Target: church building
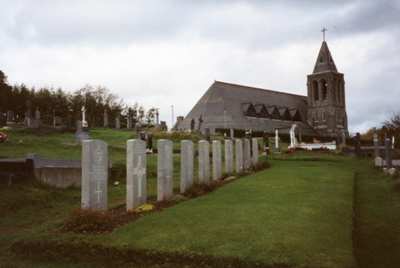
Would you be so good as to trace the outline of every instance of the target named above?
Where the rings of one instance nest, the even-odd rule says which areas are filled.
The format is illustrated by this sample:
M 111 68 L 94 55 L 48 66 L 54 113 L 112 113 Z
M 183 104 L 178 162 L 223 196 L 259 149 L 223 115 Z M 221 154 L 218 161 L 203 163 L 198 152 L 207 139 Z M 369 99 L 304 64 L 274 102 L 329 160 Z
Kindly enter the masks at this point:
M 347 116 L 346 111 L 344 74 L 338 71 L 327 44 L 323 40 L 312 74 L 307 75 L 307 96 L 300 95 L 218 81 L 213 83 L 192 109 L 186 117 L 181 117 L 176 124 L 176 129 L 184 131 L 199 131 L 203 133 L 214 133 L 218 131 L 231 129 L 243 131 L 248 130 L 273 134 L 277 128 L 281 133 L 288 133 L 292 125 L 296 124 L 298 129 L 303 135 L 313 137 L 327 137 L 336 138 L 344 135 L 348 136 Z

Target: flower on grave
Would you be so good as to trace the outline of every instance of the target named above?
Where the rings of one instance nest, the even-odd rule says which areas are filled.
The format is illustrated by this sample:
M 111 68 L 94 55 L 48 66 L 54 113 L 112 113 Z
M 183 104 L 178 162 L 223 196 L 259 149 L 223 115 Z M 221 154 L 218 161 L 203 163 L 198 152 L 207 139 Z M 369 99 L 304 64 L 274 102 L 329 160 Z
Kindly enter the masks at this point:
M 135 212 L 144 212 L 153 210 L 155 207 L 154 205 L 150 204 L 144 204 L 140 206 L 135 209 Z

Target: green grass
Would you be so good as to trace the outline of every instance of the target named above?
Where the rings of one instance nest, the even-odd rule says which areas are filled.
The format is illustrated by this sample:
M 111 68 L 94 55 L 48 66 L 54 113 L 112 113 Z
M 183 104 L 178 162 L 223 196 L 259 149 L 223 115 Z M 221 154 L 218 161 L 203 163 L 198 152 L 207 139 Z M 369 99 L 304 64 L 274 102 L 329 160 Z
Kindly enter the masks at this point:
M 260 261 L 271 264 L 284 263 L 293 265 L 317 267 L 352 267 L 354 263 L 352 248 L 352 226 L 353 176 L 351 168 L 340 168 L 342 162 L 326 162 L 274 161 L 272 169 L 264 171 L 252 176 L 245 177 L 206 196 L 188 201 L 167 209 L 163 212 L 147 216 L 134 223 L 123 227 L 101 239 L 107 245 L 143 248 L 165 251 L 190 252 L 220 256 L 236 256 L 247 260 Z
M 356 216 L 355 225 L 355 251 L 360 267 L 367 268 L 377 267 L 384 268 L 400 267 L 400 192 L 399 181 L 384 175 L 378 170 L 369 167 L 358 171 L 356 178 L 356 203 L 355 212 Z

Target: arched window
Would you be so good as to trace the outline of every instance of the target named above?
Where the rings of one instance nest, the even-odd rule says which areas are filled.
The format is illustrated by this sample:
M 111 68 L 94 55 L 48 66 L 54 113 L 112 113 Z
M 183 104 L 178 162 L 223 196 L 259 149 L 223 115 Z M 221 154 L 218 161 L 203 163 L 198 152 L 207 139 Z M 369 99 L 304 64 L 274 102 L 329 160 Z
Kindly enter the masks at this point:
M 315 79 L 312 83 L 312 87 L 314 99 L 316 101 L 320 100 L 319 99 L 319 92 L 318 83 Z
M 322 96 L 322 100 L 326 100 L 327 98 L 327 88 L 328 84 L 327 84 L 326 80 L 322 79 L 321 82 Z

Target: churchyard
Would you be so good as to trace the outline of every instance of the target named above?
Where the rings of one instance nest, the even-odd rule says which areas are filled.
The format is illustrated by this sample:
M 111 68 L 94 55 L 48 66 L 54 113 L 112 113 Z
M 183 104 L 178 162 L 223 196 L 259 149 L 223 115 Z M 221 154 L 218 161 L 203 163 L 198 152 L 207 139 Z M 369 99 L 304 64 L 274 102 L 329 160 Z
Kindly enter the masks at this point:
M 125 174 L 127 157 L 132 157 L 129 161 L 138 164 L 138 155 L 128 153 L 143 151 L 143 144 L 126 141 L 137 137 L 131 130 L 99 129 L 90 130 L 91 138 L 104 141 L 108 148 L 108 157 L 112 162 L 107 189 L 107 212 L 96 212 L 86 214 L 79 208 L 83 206 L 81 189 L 74 187 L 58 189 L 31 179 L 1 186 L 0 210 L 2 217 L 0 223 L 0 263 L 12 263 L 17 267 L 90 267 L 94 266 L 187 267 L 301 267 L 380 267 L 397 267 L 400 263 L 397 252 L 400 248 L 399 206 L 400 202 L 400 192 L 397 180 L 376 168 L 370 158 L 355 158 L 332 152 L 312 152 L 300 151 L 290 154 L 282 153 L 269 156 L 269 168 L 253 173 L 241 174 L 237 179 L 225 181 L 199 193 L 194 190 L 191 195 L 177 195 L 180 191 L 181 160 L 190 162 L 190 148 L 181 145 L 179 136 L 157 136 L 173 140 L 168 149 L 173 155 L 173 186 L 176 197 L 171 201 L 156 202 L 161 195 L 157 192 L 158 154 L 147 154 L 147 203 L 155 205 L 154 210 L 131 214 L 126 212 L 127 188 L 126 179 L 133 180 L 138 172 L 131 169 Z M 73 133 L 48 132 L 44 133 L 33 130 L 8 130 L 9 140 L 1 145 L 0 157 L 21 157 L 34 151 L 44 157 L 62 159 L 81 159 L 83 145 L 77 143 Z M 225 169 L 224 142 L 215 146 L 209 145 L 209 154 L 199 144 L 199 137 L 192 136 L 193 144 L 198 153 L 193 155 L 194 166 L 181 171 L 187 175 L 192 171 L 195 180 L 207 177 L 212 181 L 213 174 L 224 177 L 220 170 L 213 170 L 212 156 L 221 149 L 221 171 Z M 248 160 L 249 143 L 244 139 L 241 147 L 231 146 L 232 153 L 236 155 L 240 147 L 244 158 Z M 201 172 L 198 166 L 200 159 L 209 155 L 210 168 Z M 142 203 L 136 192 L 132 192 L 131 205 Z M 259 155 L 259 162 L 264 163 L 265 156 Z M 236 159 L 230 168 L 237 170 Z M 180 150 L 189 157 L 180 157 Z M 172 159 L 166 159 L 170 166 Z M 159 142 L 157 137 L 154 144 Z

